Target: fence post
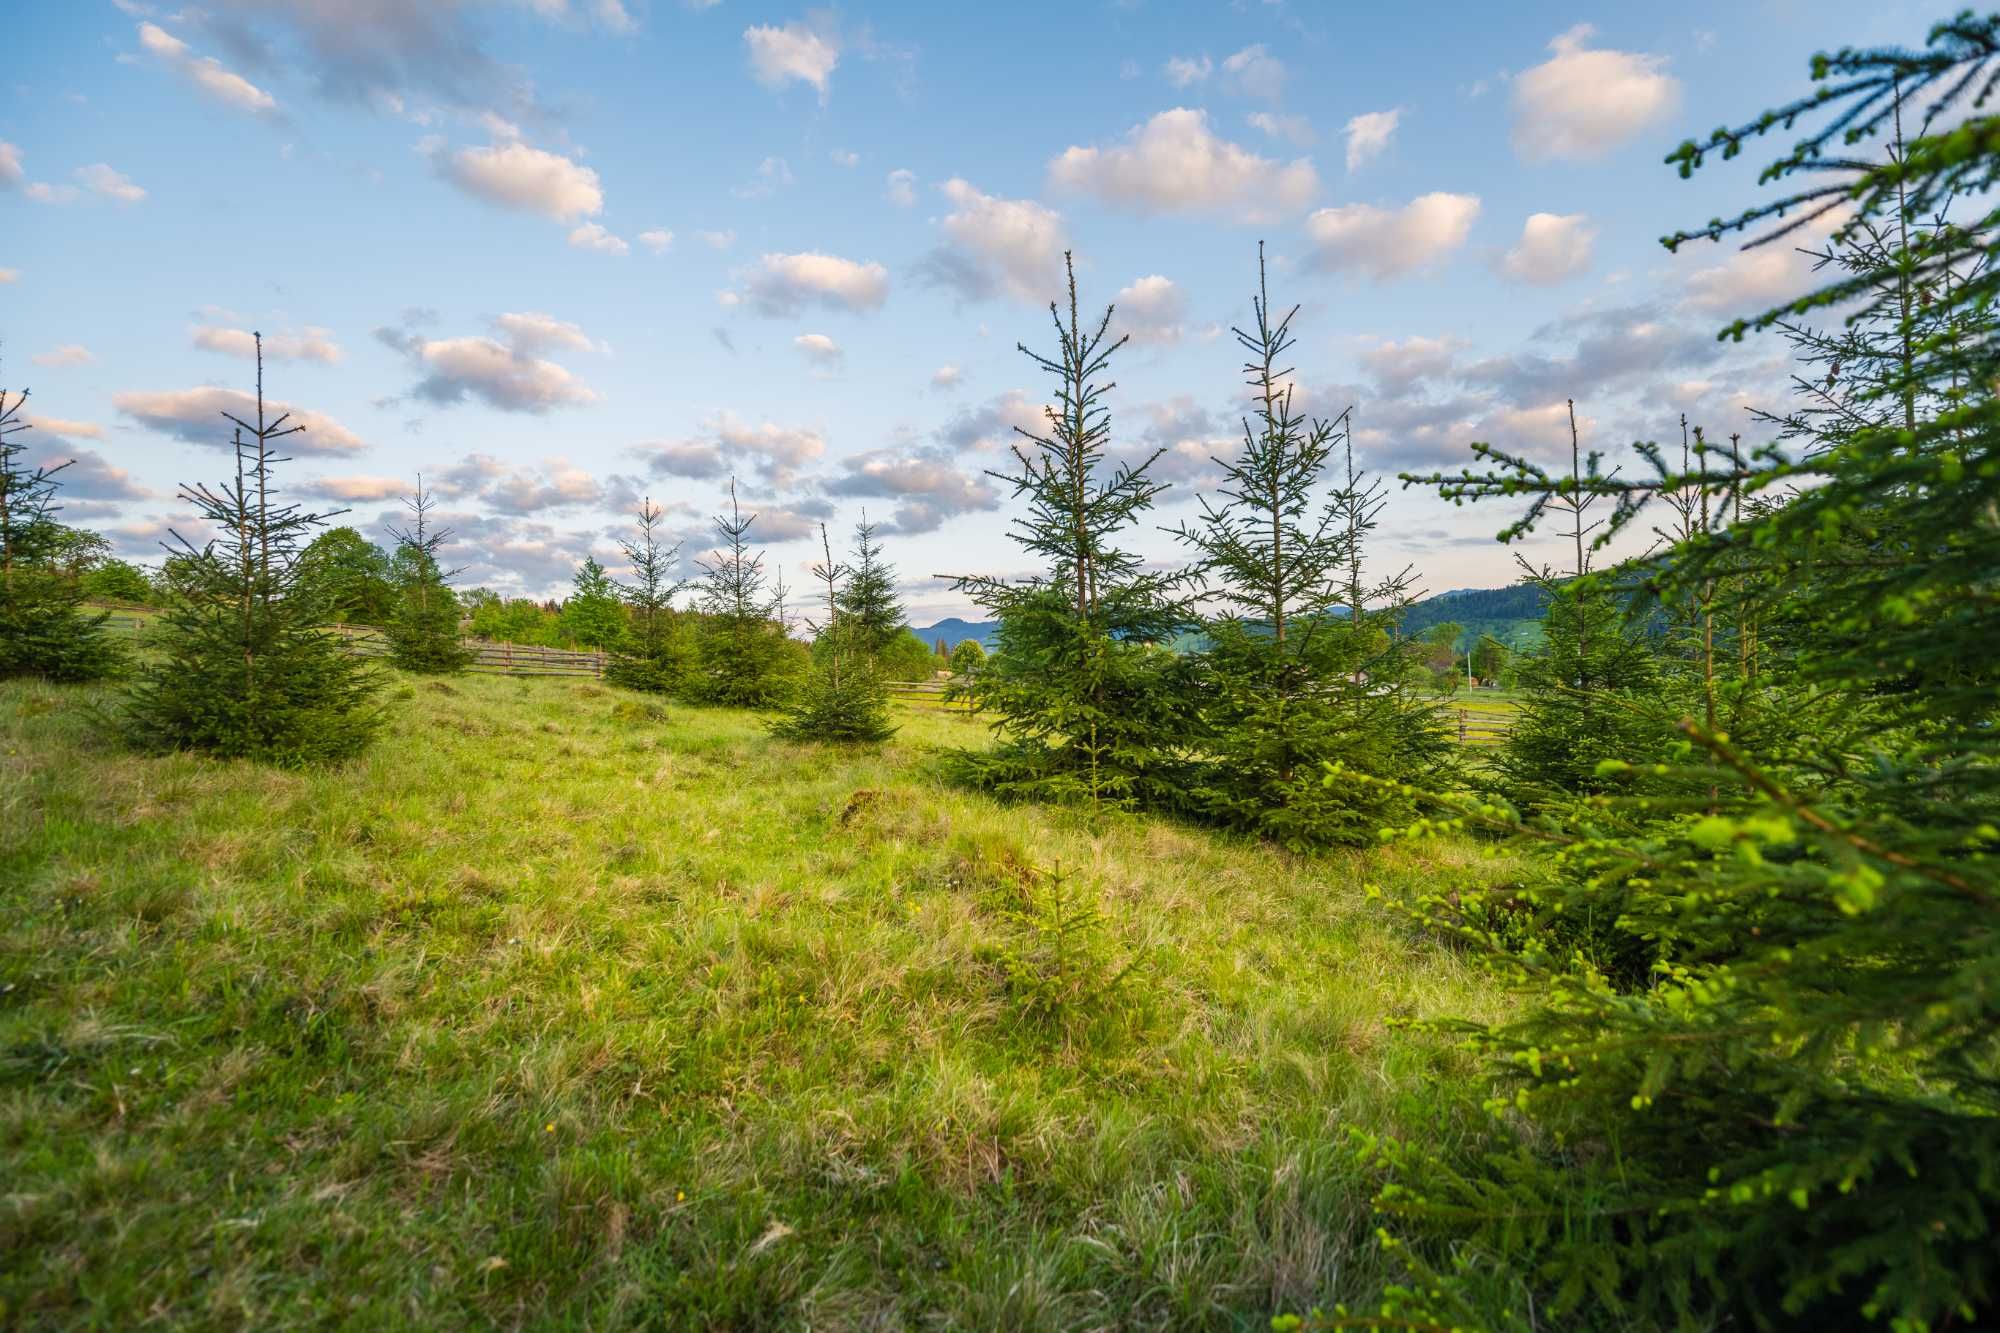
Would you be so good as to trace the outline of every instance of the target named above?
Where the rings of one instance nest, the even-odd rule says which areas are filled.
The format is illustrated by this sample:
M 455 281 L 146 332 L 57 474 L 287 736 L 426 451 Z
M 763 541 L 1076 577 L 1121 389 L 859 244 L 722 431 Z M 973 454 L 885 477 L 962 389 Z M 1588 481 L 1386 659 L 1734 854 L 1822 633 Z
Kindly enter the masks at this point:
M 1466 710 L 1462 708 L 1458 710 L 1458 738 L 1461 745 L 1465 744 L 1467 737 L 1467 717 Z

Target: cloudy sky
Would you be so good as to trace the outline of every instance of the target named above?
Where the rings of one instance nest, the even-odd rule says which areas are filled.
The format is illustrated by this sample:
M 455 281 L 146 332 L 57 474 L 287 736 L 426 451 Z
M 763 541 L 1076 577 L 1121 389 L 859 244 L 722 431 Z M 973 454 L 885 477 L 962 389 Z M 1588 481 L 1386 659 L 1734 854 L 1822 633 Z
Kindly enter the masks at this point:
M 446 500 L 469 581 L 508 591 L 558 591 L 587 552 L 615 564 L 615 539 L 642 494 L 664 504 L 693 557 L 734 476 L 773 564 L 801 583 L 817 522 L 881 519 L 917 622 L 971 610 L 930 574 L 1020 571 L 1000 468 L 1013 426 L 1034 424 L 1046 393 L 1015 343 L 1045 346 L 1065 248 L 1075 250 L 1085 303 L 1119 308 L 1113 426 L 1120 453 L 1165 448 L 1163 525 L 1180 522 L 1239 433 L 1246 397 L 1230 326 L 1246 322 L 1261 238 L 1278 300 L 1297 304 L 1296 391 L 1313 412 L 1353 410 L 1361 461 L 1385 473 L 1457 463 L 1472 440 L 1566 458 L 1569 395 L 1593 446 L 1678 437 L 1682 412 L 1720 437 L 1783 399 L 1783 347 L 1717 345 L 1714 329 L 1797 288 L 1804 266 L 1790 251 L 1661 250 L 1657 236 L 1749 202 L 1765 151 L 1686 183 L 1660 162 L 1675 143 L 1803 90 L 1807 56 L 1822 45 L 1913 41 L 1956 4 L 1760 0 L 1656 6 L 1524 2 L 1442 7 L 1138 0 L 786 10 L 743 0 L 212 0 L 180 8 L 131 0 L 25 0 L 10 21 L 10 83 L 0 95 L 0 383 L 29 386 L 38 454 L 73 459 L 66 518 L 108 532 L 126 555 L 156 560 L 178 481 L 220 476 L 228 442 L 221 418 L 252 386 L 251 329 L 264 333 L 268 392 L 305 424 L 287 484 L 376 537 L 419 470 Z M 1457 510 L 1413 490 L 1387 510 L 1379 564 L 1413 563 L 1432 590 L 1511 582 L 1500 512 Z M 1171 558 L 1173 541 L 1149 530 L 1147 551 Z

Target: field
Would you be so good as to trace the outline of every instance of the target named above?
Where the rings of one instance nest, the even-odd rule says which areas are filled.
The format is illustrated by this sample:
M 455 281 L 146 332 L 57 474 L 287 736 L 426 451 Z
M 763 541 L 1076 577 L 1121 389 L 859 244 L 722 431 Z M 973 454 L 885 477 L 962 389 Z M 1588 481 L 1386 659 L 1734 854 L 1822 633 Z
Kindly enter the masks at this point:
M 0 1210 L 0 1323 L 23 1327 L 247 1326 L 1266 1327 L 1272 1312 L 1366 1300 L 1384 1280 L 1365 1179 L 1341 1149 L 1345 1127 L 1394 1128 L 1449 1145 L 1468 1128 L 1459 1055 L 1392 1026 L 1397 1018 L 1491 1012 L 1473 969 L 1369 907 L 1362 888 L 1504 869 L 1454 844 L 1304 858 L 1156 820 L 1001 806 L 938 777 L 939 749 L 984 741 L 980 724 L 936 709 L 904 709 L 901 736 L 877 753 L 775 743 L 750 714 L 653 705 L 596 683 L 484 676 L 390 687 L 391 731 L 358 763 L 303 775 L 191 757 L 135 758 L 92 731 L 93 692 L 16 682 L 0 690 L 0 1154 L 10 1167 Z M 1054 1019 L 1029 1010 L 1009 961 L 1026 886 L 1057 865 L 1102 907 L 1106 970 L 1131 969 L 1110 996 Z

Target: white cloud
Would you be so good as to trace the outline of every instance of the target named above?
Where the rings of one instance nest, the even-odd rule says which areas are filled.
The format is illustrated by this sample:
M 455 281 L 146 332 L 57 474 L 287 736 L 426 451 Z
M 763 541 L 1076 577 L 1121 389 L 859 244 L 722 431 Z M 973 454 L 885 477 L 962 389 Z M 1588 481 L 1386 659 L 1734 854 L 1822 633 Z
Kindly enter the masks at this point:
M 1379 282 L 1430 266 L 1463 245 L 1482 206 L 1476 196 L 1438 192 L 1420 196 L 1399 210 L 1386 210 L 1372 205 L 1358 204 L 1320 209 L 1306 219 L 1305 230 L 1314 247 L 1310 262 L 1318 268 L 1362 270 Z
M 481 494 L 487 503 L 501 512 L 513 515 L 525 515 L 555 509 L 565 509 L 598 504 L 603 498 L 603 488 L 595 475 L 558 456 L 547 460 L 540 471 L 517 469 L 488 484 Z
M 406 496 L 412 489 L 412 479 L 363 475 L 312 478 L 304 483 L 301 488 L 308 493 L 346 501 L 380 501 Z
M 23 166 L 19 147 L 11 142 L 0 141 L 0 188 L 9 189 L 20 189 L 25 182 L 25 171 Z
M 1035 303 L 1048 301 L 1061 281 L 1061 259 L 1067 241 L 1061 215 L 1033 200 L 1011 200 L 988 195 L 961 178 L 952 178 L 939 187 L 954 208 L 940 222 L 950 245 L 925 261 L 930 277 L 952 287 L 967 299 L 979 299 L 1000 289 L 1017 299 Z
M 665 253 L 671 246 L 675 235 L 670 229 L 654 228 L 639 233 L 637 239 L 655 254 Z
M 209 97 L 233 108 L 255 114 L 268 114 L 276 111 L 277 103 L 274 97 L 248 80 L 224 67 L 212 57 L 194 55 L 187 44 L 150 22 L 143 22 L 138 26 L 139 42 L 144 49 L 170 67 Z
M 1670 115 L 1680 103 L 1680 84 L 1664 71 L 1666 57 L 1610 50 L 1588 50 L 1584 45 L 1595 32 L 1590 24 L 1579 24 L 1549 42 L 1553 58 L 1518 75 L 1513 82 L 1513 147 L 1523 161 L 1536 163 L 1559 159 L 1588 160 L 1602 157 Z
M 817 252 L 789 254 L 765 253 L 745 281 L 746 295 L 761 314 L 774 317 L 794 316 L 809 305 L 858 312 L 880 308 L 888 293 L 888 270 L 878 262 L 864 263 Z
M 44 182 L 33 182 L 26 185 L 24 193 L 28 199 L 39 203 L 56 204 L 67 204 L 77 200 L 81 193 L 77 187 L 65 185 L 55 185 Z
M 47 417 L 24 413 L 22 419 L 29 425 L 46 436 L 68 440 L 77 438 L 98 439 L 104 435 L 104 428 L 96 423 L 70 419 Z
M 1204 55 L 1196 58 L 1174 57 L 1165 62 L 1162 71 L 1167 80 L 1177 88 L 1185 88 L 1208 79 L 1213 71 L 1213 62 Z
M 792 81 L 808 84 L 818 92 L 821 102 L 826 102 L 830 89 L 830 77 L 838 62 L 840 52 L 838 37 L 793 20 L 782 27 L 752 26 L 744 32 L 751 68 L 758 81 L 768 87 L 779 88 Z
M 897 169 L 887 174 L 885 196 L 889 202 L 900 207 L 912 207 L 916 200 L 915 186 L 917 178 L 913 171 L 906 169 Z
M 1248 124 L 1271 137 L 1285 140 L 1300 146 L 1309 146 L 1315 142 L 1316 136 L 1309 121 L 1304 116 L 1279 114 L 1270 112 L 1252 112 L 1246 118 Z
M 957 365 L 946 364 L 934 371 L 930 379 L 931 388 L 941 391 L 948 391 L 961 386 L 964 381 L 964 372 Z
M 961 470 L 952 461 L 948 451 L 902 452 L 879 449 L 841 460 L 846 473 L 826 483 L 827 494 L 851 497 L 887 497 L 898 501 L 891 523 L 893 531 L 906 535 L 935 531 L 949 518 L 969 512 L 998 508 L 999 494 L 982 476 Z
M 1812 259 L 1790 245 L 1778 244 L 1733 252 L 1720 264 L 1702 267 L 1688 274 L 1685 280 L 1685 304 L 1694 309 L 1711 313 L 1746 314 L 1759 312 L 1804 294 L 1813 285 Z
M 147 198 L 147 191 L 107 164 L 98 163 L 76 169 L 74 174 L 84 187 L 99 195 L 125 205 L 134 204 Z
M 844 358 L 844 351 L 832 337 L 821 333 L 806 333 L 794 337 L 793 344 L 817 367 L 823 370 L 829 370 L 840 365 Z
M 767 420 L 753 425 L 724 410 L 704 423 L 706 431 L 726 455 L 751 462 L 763 469 L 774 483 L 787 484 L 797 469 L 823 456 L 826 447 L 824 435 L 816 429 L 782 426 Z
M 586 222 L 575 227 L 568 235 L 568 243 L 571 247 L 616 256 L 629 255 L 630 247 L 627 242 L 595 222 Z
M 1116 333 L 1130 337 L 1135 344 L 1169 345 L 1180 341 L 1184 334 L 1187 300 L 1184 291 L 1168 278 L 1160 275 L 1150 275 L 1141 278 L 1119 291 L 1113 299 L 1114 315 L 1113 328 Z
M 1092 193 L 1105 203 L 1140 213 L 1227 213 L 1248 221 L 1267 221 L 1288 216 L 1306 207 L 1318 190 L 1318 178 L 1308 157 L 1284 164 L 1257 155 L 1212 133 L 1203 111 L 1177 108 L 1159 113 L 1110 147 L 1071 147 L 1050 163 L 1049 177 L 1055 187 Z
M 558 348 L 581 350 L 596 350 L 593 343 L 577 323 L 560 320 L 541 312 L 512 312 L 500 314 L 493 323 L 516 351 L 531 355 Z
M 570 222 L 602 211 L 603 196 L 597 172 L 560 155 L 513 141 L 482 147 L 461 149 L 446 156 L 440 148 L 432 153 L 433 166 L 440 176 L 470 194 L 506 208 L 542 215 L 558 222 Z
M 1222 65 L 1222 81 L 1224 88 L 1236 95 L 1275 102 L 1281 98 L 1287 75 L 1285 67 L 1279 59 L 1271 55 L 1266 47 L 1260 44 L 1245 48 L 1226 58 Z
M 1585 272 L 1591 263 L 1595 229 L 1584 214 L 1558 215 L 1544 212 L 1530 215 L 1526 221 L 1519 242 L 1501 258 L 1501 271 L 1511 278 L 1534 285 L 1554 285 Z
M 1402 395 L 1421 381 L 1443 378 L 1451 374 L 1457 353 L 1466 345 L 1457 339 L 1411 336 L 1400 341 L 1388 340 L 1372 346 L 1360 353 L 1358 361 L 1386 395 Z
M 60 345 L 48 352 L 37 354 L 31 357 L 34 364 L 52 368 L 74 367 L 93 363 L 96 359 L 87 348 L 79 344 Z
M 325 329 L 309 328 L 298 334 L 274 334 L 263 337 L 263 348 L 266 359 L 281 361 L 311 361 L 327 364 L 338 363 L 342 351 Z M 211 325 L 196 326 L 191 332 L 192 343 L 198 348 L 252 360 L 256 353 L 256 339 L 251 331 Z
M 756 199 L 768 197 L 780 189 L 790 186 L 795 181 L 786 159 L 767 155 L 761 162 L 754 178 L 749 184 L 732 188 L 731 193 L 734 197 L 745 199 Z
M 227 388 L 208 386 L 175 391 L 114 393 L 112 400 L 118 411 L 152 429 L 185 441 L 221 449 L 230 447 L 233 427 L 223 416 L 224 412 L 254 423 L 258 404 L 251 394 Z M 286 426 L 303 425 L 305 432 L 284 438 L 284 449 L 290 454 L 335 455 L 359 452 L 368 446 L 334 418 L 266 397 L 266 422 L 289 416 Z
M 696 233 L 703 243 L 715 250 L 726 250 L 732 246 L 736 237 L 734 230 L 703 230 Z
M 20 276 L 20 270 L 12 268 L 0 268 L 0 285 L 8 285 L 17 282 Z
M 1351 118 L 1345 126 L 1347 170 L 1351 173 L 1358 170 L 1386 150 L 1400 121 L 1401 109 L 1396 108 L 1385 111 L 1364 113 Z
M 417 396 L 442 405 L 457 404 L 473 396 L 500 410 L 542 413 L 559 406 L 592 403 L 598 396 L 557 363 L 526 355 L 489 337 L 470 336 L 419 342 L 416 355 L 426 376 L 413 389 Z
M 847 168 L 852 168 L 858 165 L 861 160 L 860 154 L 850 150 L 833 150 L 830 154 L 830 159 L 837 165 Z

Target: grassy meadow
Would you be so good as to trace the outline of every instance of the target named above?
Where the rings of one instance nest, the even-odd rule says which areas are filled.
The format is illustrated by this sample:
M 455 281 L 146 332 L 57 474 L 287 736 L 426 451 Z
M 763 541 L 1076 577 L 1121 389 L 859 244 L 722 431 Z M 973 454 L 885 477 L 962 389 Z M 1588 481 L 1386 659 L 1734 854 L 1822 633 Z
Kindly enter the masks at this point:
M 358 762 L 306 774 L 188 756 L 136 757 L 95 734 L 91 689 L 0 684 L 0 1324 L 29 1328 L 389 1326 L 1267 1327 L 1272 1312 L 1367 1300 L 1385 1279 L 1363 1176 L 1342 1149 L 1344 1127 L 1391 1128 L 1446 1143 L 1467 1132 L 1457 1052 L 1391 1027 L 1396 1018 L 1491 1012 L 1474 969 L 1369 907 L 1362 885 L 1494 874 L 1499 866 L 1451 844 L 1304 858 L 1156 820 L 1001 805 L 941 781 L 934 755 L 986 735 L 964 716 L 904 710 L 900 737 L 878 752 L 779 744 L 749 714 L 676 707 L 577 681 L 466 677 L 390 685 L 390 732 Z M 1101 907 L 1104 967 L 1131 970 L 1109 996 L 1056 1018 L 1027 1011 L 1006 957 L 1033 867 L 1059 867 Z

